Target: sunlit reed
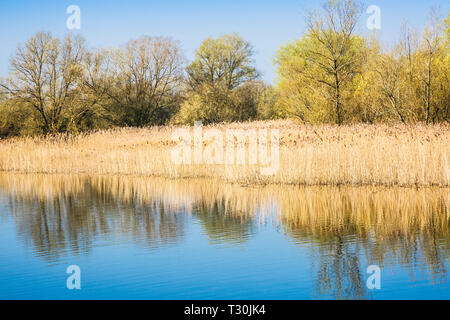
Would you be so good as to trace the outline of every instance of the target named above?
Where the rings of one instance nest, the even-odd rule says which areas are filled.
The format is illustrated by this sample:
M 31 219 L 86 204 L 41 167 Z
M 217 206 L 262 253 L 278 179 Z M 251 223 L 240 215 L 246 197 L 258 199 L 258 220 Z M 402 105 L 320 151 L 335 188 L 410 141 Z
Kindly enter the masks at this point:
M 450 176 L 449 163 L 450 127 L 445 124 L 431 126 L 419 125 L 370 125 L 334 126 L 329 125 L 313 126 L 298 125 L 288 121 L 272 121 L 222 125 L 213 126 L 224 132 L 228 128 L 275 128 L 280 130 L 280 168 L 276 174 L 271 176 L 261 176 L 258 166 L 250 165 L 175 165 L 170 155 L 175 143 L 172 139 L 173 127 L 156 127 L 144 129 L 126 128 L 73 136 L 18 138 L 0 141 L 0 170 L 5 171 L 32 173 L 47 173 L 157 176 L 171 178 L 195 178 L 204 177 L 217 178 L 229 182 L 252 183 L 278 183 L 312 185 L 338 185 L 343 184 L 364 185 L 435 186 L 449 186 Z

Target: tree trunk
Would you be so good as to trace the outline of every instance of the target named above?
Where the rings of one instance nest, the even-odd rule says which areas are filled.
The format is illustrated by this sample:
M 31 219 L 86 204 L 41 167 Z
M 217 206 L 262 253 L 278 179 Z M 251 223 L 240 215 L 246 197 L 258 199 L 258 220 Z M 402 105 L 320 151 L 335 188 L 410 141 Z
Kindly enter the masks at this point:
M 340 125 L 342 124 L 340 102 L 340 85 L 339 78 L 337 72 L 334 73 L 335 79 L 335 110 L 337 118 L 337 124 Z M 336 67 L 336 63 L 335 61 L 335 65 Z

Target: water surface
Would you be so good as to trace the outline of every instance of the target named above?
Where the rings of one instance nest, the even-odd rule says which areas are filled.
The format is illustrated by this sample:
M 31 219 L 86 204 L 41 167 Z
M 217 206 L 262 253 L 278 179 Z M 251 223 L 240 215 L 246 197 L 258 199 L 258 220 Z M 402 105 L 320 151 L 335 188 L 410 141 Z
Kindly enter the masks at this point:
M 0 174 L 0 299 L 450 299 L 450 287 L 448 278 L 450 249 L 449 188 L 321 187 L 268 186 L 252 187 L 207 180 L 169 180 L 141 177 L 103 177 L 5 174 Z M 66 267 L 77 264 L 81 269 L 81 290 L 68 290 L 66 286 Z M 375 264 L 381 268 L 381 290 L 367 289 L 367 267 Z

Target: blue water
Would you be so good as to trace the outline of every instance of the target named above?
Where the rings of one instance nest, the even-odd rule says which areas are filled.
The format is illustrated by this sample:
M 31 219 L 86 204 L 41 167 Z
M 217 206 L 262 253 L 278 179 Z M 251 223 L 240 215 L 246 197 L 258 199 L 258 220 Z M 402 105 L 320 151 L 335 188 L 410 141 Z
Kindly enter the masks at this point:
M 98 196 L 98 201 L 93 201 L 92 194 L 62 195 L 41 201 L 3 190 L 0 197 L 0 299 L 450 299 L 449 270 L 449 238 L 433 234 L 431 229 L 424 233 L 418 233 L 414 239 L 400 239 L 391 243 L 392 248 L 383 248 L 386 256 L 396 251 L 400 256 L 414 256 L 404 264 L 398 263 L 399 259 L 387 259 L 381 264 L 379 257 L 373 258 L 373 248 L 385 246 L 374 236 L 361 238 L 355 233 L 319 241 L 312 234 L 297 235 L 280 223 L 255 218 L 235 218 L 216 209 L 204 213 L 201 205 L 169 211 L 162 210 L 161 204 L 143 206 L 136 203 L 123 203 L 118 199 Z M 81 270 L 81 290 L 69 290 L 66 286 L 67 275 L 66 268 L 70 265 L 78 265 Z M 381 289 L 368 290 L 366 283 L 368 276 L 367 267 L 373 264 L 381 265 Z M 424 251 L 429 258 L 431 251 L 434 260 L 424 259 Z M 134 215 L 131 224 L 127 219 Z

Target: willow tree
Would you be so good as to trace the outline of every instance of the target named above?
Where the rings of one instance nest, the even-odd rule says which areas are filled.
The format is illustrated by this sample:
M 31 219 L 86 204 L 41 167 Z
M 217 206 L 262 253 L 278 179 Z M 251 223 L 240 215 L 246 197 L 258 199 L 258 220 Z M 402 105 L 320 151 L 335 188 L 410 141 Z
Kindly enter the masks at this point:
M 257 108 L 258 85 L 254 80 L 258 77 L 258 73 L 254 66 L 253 56 L 254 52 L 251 44 L 236 34 L 228 34 L 215 39 L 207 38 L 196 51 L 195 59 L 186 69 L 190 90 L 186 99 L 182 104 L 174 121 L 179 122 L 190 123 L 195 120 L 201 120 L 206 123 L 229 121 L 243 121 L 256 118 Z
M 353 109 L 347 111 L 352 118 L 352 122 L 377 123 L 392 118 L 394 112 L 390 107 L 386 107 L 386 100 L 383 94 L 383 88 L 379 73 L 380 69 L 380 59 L 383 55 L 381 46 L 375 34 L 371 34 L 367 42 L 367 47 L 364 48 L 366 57 L 365 62 L 362 66 L 361 73 L 355 77 L 353 82 L 354 90 L 352 93 Z
M 355 37 L 355 29 L 362 12 L 362 6 L 351 0 L 330 0 L 323 6 L 323 10 L 311 14 L 308 21 L 308 31 L 307 36 L 311 42 L 312 46 L 305 48 L 305 57 L 306 67 L 310 64 L 314 65 L 321 72 L 314 74 L 309 73 L 307 68 L 303 71 L 305 76 L 311 78 L 319 84 L 324 85 L 332 91 L 332 96 L 335 108 L 336 120 L 337 124 L 342 124 L 343 119 L 342 108 L 342 96 L 347 84 L 351 82 L 353 78 L 359 70 L 363 59 L 357 43 L 360 38 Z
M 302 39 L 280 50 L 277 61 L 280 68 L 281 87 L 285 81 L 297 84 L 303 110 L 297 113 L 304 117 L 319 105 L 332 107 L 335 123 L 342 124 L 344 120 L 344 102 L 349 96 L 349 91 L 355 76 L 359 73 L 365 57 L 365 40 L 355 34 L 355 29 L 362 11 L 362 7 L 351 0 L 330 0 L 324 5 L 322 10 L 311 13 L 308 19 L 308 29 Z M 313 112 L 325 113 L 320 118 L 326 116 L 331 110 L 317 109 Z
M 195 59 L 186 69 L 192 87 L 196 87 L 203 84 L 216 85 L 218 84 L 223 85 L 230 90 L 234 89 L 246 81 L 254 80 L 258 77 L 258 73 L 255 68 L 253 59 L 254 51 L 250 43 L 246 41 L 236 34 L 224 35 L 216 39 L 208 38 L 202 42 L 201 46 L 196 51 Z

